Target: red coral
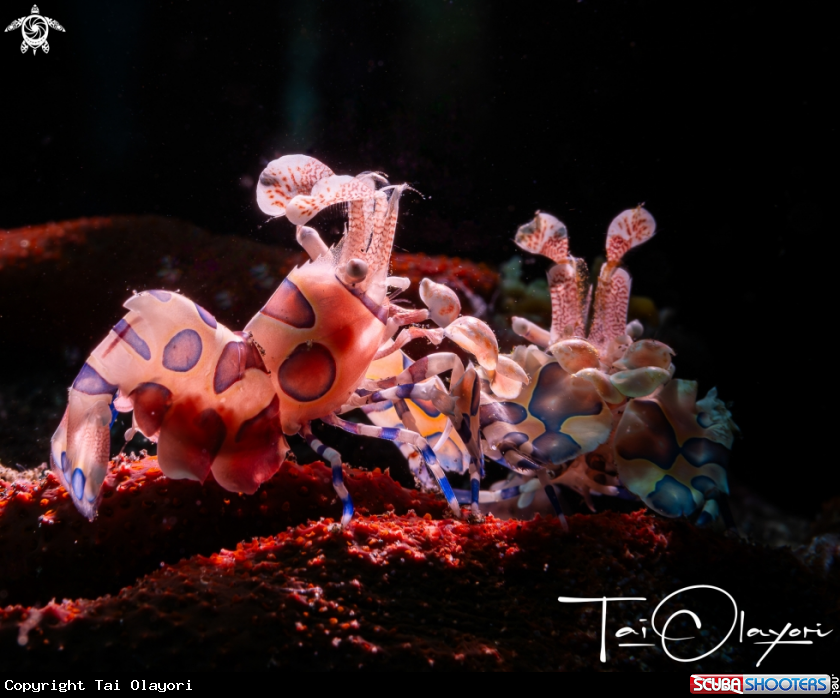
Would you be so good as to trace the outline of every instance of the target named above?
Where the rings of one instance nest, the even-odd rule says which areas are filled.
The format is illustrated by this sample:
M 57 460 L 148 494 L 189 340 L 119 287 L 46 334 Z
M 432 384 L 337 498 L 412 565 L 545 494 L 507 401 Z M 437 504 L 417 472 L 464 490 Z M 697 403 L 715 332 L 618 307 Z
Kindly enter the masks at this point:
M 681 587 L 703 581 L 728 590 L 746 610 L 750 625 L 778 628 L 788 621 L 811 626 L 837 592 L 798 563 L 787 551 L 766 551 L 642 513 L 570 517 L 568 534 L 555 519 L 524 522 L 489 520 L 481 525 L 412 516 L 359 517 L 344 531 L 327 520 L 303 525 L 205 557 L 198 556 L 158 570 L 115 595 L 30 609 L 13 606 L 0 613 L 1 661 L 19 669 L 67 669 L 95 662 L 116 671 L 141 668 L 254 670 L 266 668 L 515 669 L 590 669 L 685 670 L 657 648 L 619 648 L 614 633 L 620 626 L 638 626 L 659 599 Z M 835 655 L 836 645 L 825 640 L 807 648 L 781 648 L 761 665 L 767 671 L 816 669 Z M 766 648 L 739 642 L 734 635 L 722 649 L 690 668 L 700 671 L 742 671 L 752 667 Z M 608 617 L 608 664 L 599 663 L 601 617 L 598 604 L 559 604 L 557 596 L 647 596 L 652 604 L 612 604 Z M 707 636 L 697 642 L 703 648 L 722 639 L 731 619 L 714 602 L 691 606 L 702 616 Z
M 0 230 L 0 268 L 18 266 L 23 266 L 27 263 L 59 258 L 63 247 L 69 245 L 82 245 L 86 242 L 88 233 L 110 226 L 111 218 L 99 218 L 85 218 L 59 223 L 50 223 L 38 226 L 32 226 L 11 230 Z
M 202 485 L 191 480 L 170 480 L 162 475 L 154 456 L 138 462 L 113 465 L 106 480 L 98 518 L 91 523 L 78 513 L 67 493 L 51 472 L 39 483 L 0 483 L 0 601 L 32 604 L 56 597 L 96 596 L 116 590 L 164 562 L 173 562 L 196 553 L 208 553 L 257 535 L 266 535 L 320 516 L 339 518 L 342 510 L 332 487 L 330 470 L 320 462 L 301 466 L 289 462 L 253 496 L 239 495 L 220 488 L 211 477 Z M 449 510 L 446 503 L 434 496 L 403 488 L 386 474 L 346 468 L 346 483 L 360 513 L 415 512 L 439 517 Z

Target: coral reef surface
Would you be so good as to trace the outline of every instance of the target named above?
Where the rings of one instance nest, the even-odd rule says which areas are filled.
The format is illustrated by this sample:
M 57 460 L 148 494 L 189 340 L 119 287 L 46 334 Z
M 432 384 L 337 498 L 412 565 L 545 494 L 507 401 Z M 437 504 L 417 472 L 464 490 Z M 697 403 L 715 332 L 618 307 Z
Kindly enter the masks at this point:
M 166 480 L 149 460 L 113 463 L 108 480 L 109 494 L 99 519 L 91 525 L 77 513 L 49 473 L 39 482 L 3 483 L 0 504 L 0 550 L 6 608 L 0 611 L 0 667 L 56 670 L 96 664 L 123 671 L 151 668 L 177 670 L 303 668 L 647 670 L 684 671 L 661 647 L 621 648 L 615 633 L 624 626 L 639 632 L 658 602 L 679 589 L 700 583 L 731 593 L 750 628 L 837 627 L 838 570 L 805 565 L 786 549 L 773 550 L 643 512 L 571 516 L 567 532 L 555 518 L 499 521 L 491 516 L 481 525 L 444 518 L 444 502 L 400 487 L 384 473 L 349 470 L 347 480 L 360 513 L 345 530 L 333 522 L 339 512 L 326 467 L 288 464 L 257 495 L 234 497 L 214 484 Z M 720 593 L 685 593 L 664 606 L 659 620 L 687 607 L 704 619 L 696 640 L 669 650 L 690 659 L 723 644 L 703 660 L 690 663 L 691 671 L 753 671 L 766 648 L 734 632 L 724 641 L 733 621 L 733 604 Z M 839 647 L 831 634 L 809 647 L 785 646 L 774 649 L 760 667 L 766 671 L 823 670 Z M 646 597 L 646 602 L 610 603 L 606 628 L 607 662 L 600 662 L 601 614 L 600 603 L 559 603 L 558 597 Z

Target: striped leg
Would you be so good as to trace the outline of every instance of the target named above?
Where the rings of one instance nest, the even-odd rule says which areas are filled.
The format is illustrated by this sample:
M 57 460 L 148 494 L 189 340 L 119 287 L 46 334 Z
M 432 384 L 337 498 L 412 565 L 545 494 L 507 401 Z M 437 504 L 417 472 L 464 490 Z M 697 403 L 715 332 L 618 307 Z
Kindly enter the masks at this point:
M 479 498 L 480 480 L 483 475 L 483 458 L 481 453 L 478 414 L 480 391 L 474 368 L 470 364 L 453 387 L 453 395 L 436 387 L 433 383 L 411 384 L 404 384 L 374 392 L 366 398 L 371 404 L 390 400 L 395 406 L 407 399 L 416 400 L 429 400 L 441 412 L 449 417 L 450 421 L 458 425 L 456 430 L 467 449 L 470 461 L 469 466 L 472 496 L 470 500 L 471 514 L 474 518 L 480 518 Z M 430 462 L 423 454 L 429 468 L 439 482 L 440 480 Z M 419 435 L 415 434 L 414 438 L 423 438 Z M 435 458 L 436 468 L 440 467 Z M 451 499 L 450 506 L 454 506 Z
M 461 517 L 460 507 L 445 474 L 438 461 L 434 451 L 423 436 L 405 429 L 358 424 L 344 420 L 333 414 L 322 418 L 323 422 L 354 434 L 390 440 L 398 444 L 409 444 L 417 449 L 421 454 L 428 470 L 434 477 L 453 513 L 457 518 Z
M 343 506 L 341 525 L 345 528 L 352 518 L 354 511 L 352 500 L 343 479 L 342 460 L 339 453 L 316 438 L 312 432 L 308 423 L 303 426 L 301 433 L 308 444 L 316 453 L 330 462 L 332 473 L 332 480 L 334 489 L 341 501 Z

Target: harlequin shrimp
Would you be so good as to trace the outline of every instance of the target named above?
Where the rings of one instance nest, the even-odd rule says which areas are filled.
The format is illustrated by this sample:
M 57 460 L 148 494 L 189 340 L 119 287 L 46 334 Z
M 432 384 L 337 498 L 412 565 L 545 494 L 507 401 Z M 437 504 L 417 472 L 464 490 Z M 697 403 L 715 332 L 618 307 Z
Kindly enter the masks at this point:
M 530 480 L 526 483 L 480 494 L 482 503 L 519 495 L 526 505 L 541 484 L 559 516 L 562 511 L 553 485 L 564 485 L 581 493 L 592 509 L 591 494 L 618 495 L 623 487 L 657 512 L 668 517 L 696 517 L 699 523 L 717 517 L 728 489 L 726 466 L 737 427 L 713 387 L 703 400 L 697 400 L 697 382 L 674 379 L 673 350 L 658 340 L 640 338 L 644 328 L 638 321 L 626 324 L 632 278 L 619 264 L 626 253 L 655 235 L 655 219 L 640 207 L 620 213 L 607 229 L 606 260 L 600 270 L 593 298 L 585 262 L 570 255 L 566 228 L 556 217 L 538 212 L 534 220 L 518 229 L 514 242 L 524 250 L 548 257 L 555 265 L 547 272 L 552 305 L 551 327 L 548 331 L 522 318 L 512 318 L 512 329 L 531 344 L 516 347 L 511 357 L 531 378 L 530 384 L 512 384 L 506 396 L 483 375 L 481 427 L 486 455 Z
M 117 412 L 134 411 L 127 441 L 138 431 L 157 444 L 159 466 L 167 477 L 204 480 L 210 472 L 223 488 L 251 494 L 278 470 L 289 448 L 285 437 L 299 433 L 331 465 L 334 489 L 343 503 L 342 525 L 349 523 L 354 507 L 343 481 L 341 455 L 312 435 L 311 422 L 316 419 L 354 433 L 387 439 L 416 449 L 457 517 L 461 510 L 431 445 L 417 430 L 354 424 L 338 416 L 357 405 L 382 400 L 381 389 L 395 386 L 404 393 L 431 400 L 460 425 L 460 446 L 472 453 L 469 466 L 478 478 L 481 465 L 478 424 L 479 385 L 475 369 L 450 353 L 438 353 L 387 374 L 389 356 L 401 357 L 404 344 L 421 336 L 438 345 L 445 334 L 467 349 L 486 355 L 483 345 L 495 340 L 489 328 L 473 318 L 454 318 L 440 294 L 428 294 L 429 309 L 406 309 L 390 303 L 389 288 L 405 289 L 409 280 L 387 276 L 400 199 L 407 185 L 391 186 L 379 172 L 341 177 L 312 157 L 294 154 L 271 161 L 260 176 L 256 197 L 261 210 L 275 217 L 284 216 L 297 227 L 297 240 L 311 259 L 293 270 L 241 333 L 228 330 L 201 306 L 173 291 L 155 290 L 138 293 L 124 303 L 129 312 L 92 352 L 69 390 L 68 406 L 51 443 L 51 466 L 81 512 L 91 519 L 95 517 L 110 456 L 110 429 Z M 322 210 L 338 203 L 347 207 L 347 226 L 341 241 L 330 249 L 307 223 Z M 453 327 L 429 329 L 413 326 L 431 316 Z M 446 370 L 452 371 L 451 392 L 435 376 Z M 428 385 L 412 392 L 412 384 L 424 381 Z

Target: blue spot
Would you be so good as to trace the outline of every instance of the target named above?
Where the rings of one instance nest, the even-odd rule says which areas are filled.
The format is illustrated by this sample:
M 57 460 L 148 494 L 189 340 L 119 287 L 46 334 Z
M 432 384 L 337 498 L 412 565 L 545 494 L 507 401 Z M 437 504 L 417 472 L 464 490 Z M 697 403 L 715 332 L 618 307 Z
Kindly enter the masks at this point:
M 717 443 L 705 438 L 698 438 L 696 437 L 686 440 L 681 449 L 683 455 L 690 464 L 696 467 L 700 467 L 709 463 L 715 463 L 725 468 L 728 464 L 730 452 L 724 445 Z
M 529 410 L 532 415 L 542 421 L 549 432 L 559 432 L 563 424 L 569 417 L 597 415 L 602 411 L 603 402 L 595 388 L 590 385 L 588 389 L 581 387 L 572 390 L 569 385 L 570 375 L 563 370 L 558 363 L 547 363 L 539 372 L 536 385 L 532 394 Z
M 199 361 L 202 351 L 202 342 L 198 333 L 191 329 L 185 329 L 176 334 L 164 348 L 162 362 L 165 368 L 179 372 L 186 372 L 193 368 Z
M 625 414 L 634 414 L 645 428 L 625 430 L 616 437 L 615 447 L 618 454 L 625 460 L 643 459 L 664 470 L 670 470 L 681 451 L 673 427 L 659 404 L 653 401 L 636 399 L 631 402 Z
M 117 386 L 109 383 L 91 366 L 87 363 L 85 363 L 75 380 L 72 387 L 78 391 L 90 395 L 94 395 L 107 394 L 112 395 L 117 391 Z
M 706 526 L 711 524 L 714 520 L 708 512 L 704 510 L 698 517 L 695 523 L 698 527 Z
M 433 450 L 428 446 L 426 446 L 421 449 L 421 454 L 424 459 L 426 463 L 436 463 L 437 461 L 436 457 Z
M 414 384 L 406 384 L 396 387 L 396 397 L 403 399 L 410 398 L 412 391 L 414 388 Z
M 520 405 L 513 402 L 489 403 L 480 407 L 479 411 L 481 427 L 485 427 L 497 422 L 501 422 L 511 424 L 518 424 L 524 421 L 527 417 L 527 410 Z
M 69 465 L 67 457 L 66 452 L 62 452 L 61 455 L 61 466 L 62 472 L 66 473 L 68 469 Z
M 509 499 L 514 497 L 518 497 L 521 493 L 521 486 L 515 486 L 514 487 L 506 488 L 501 491 L 499 495 L 501 499 Z
M 696 420 L 699 426 L 703 428 L 707 428 L 711 426 L 713 422 L 712 416 L 707 413 L 702 411 L 698 413 Z
M 395 428 L 387 427 L 382 427 L 381 430 L 380 438 L 393 441 L 397 439 L 399 434 L 399 429 Z
M 658 512 L 670 517 L 689 516 L 695 511 L 695 504 L 690 489 L 669 475 L 665 475 L 657 484 L 653 493 L 645 498 L 647 503 Z
M 563 463 L 577 456 L 580 452 L 580 446 L 569 436 L 562 433 L 550 432 L 546 432 L 533 441 L 533 453 L 541 461 L 555 465 Z
M 73 493 L 77 500 L 82 500 L 85 486 L 85 477 L 81 469 L 77 468 L 73 471 L 71 483 Z
M 471 481 L 471 501 L 477 503 L 479 498 L 479 487 L 480 483 L 477 479 Z
M 196 310 L 203 321 L 211 328 L 216 329 L 217 327 L 217 322 L 213 315 L 211 314 L 202 307 L 196 303 L 195 304 Z
M 115 408 L 112 400 L 109 406 L 111 414 L 111 419 L 109 425 L 109 429 L 112 427 L 116 420 L 119 413 Z
M 403 352 L 402 357 L 402 364 L 403 370 L 406 370 L 412 364 L 412 360 L 406 355 Z
M 700 475 L 702 476 L 697 476 L 691 479 L 691 485 L 700 492 L 707 498 L 712 493 L 718 489 L 718 483 L 708 476 Z
M 168 302 L 171 298 L 172 294 L 169 292 L 161 290 L 150 290 L 149 293 L 151 295 L 161 302 Z
M 114 326 L 113 331 L 135 351 L 139 355 L 146 360 L 150 360 L 151 354 L 148 344 L 142 339 L 125 319 L 122 319 Z

